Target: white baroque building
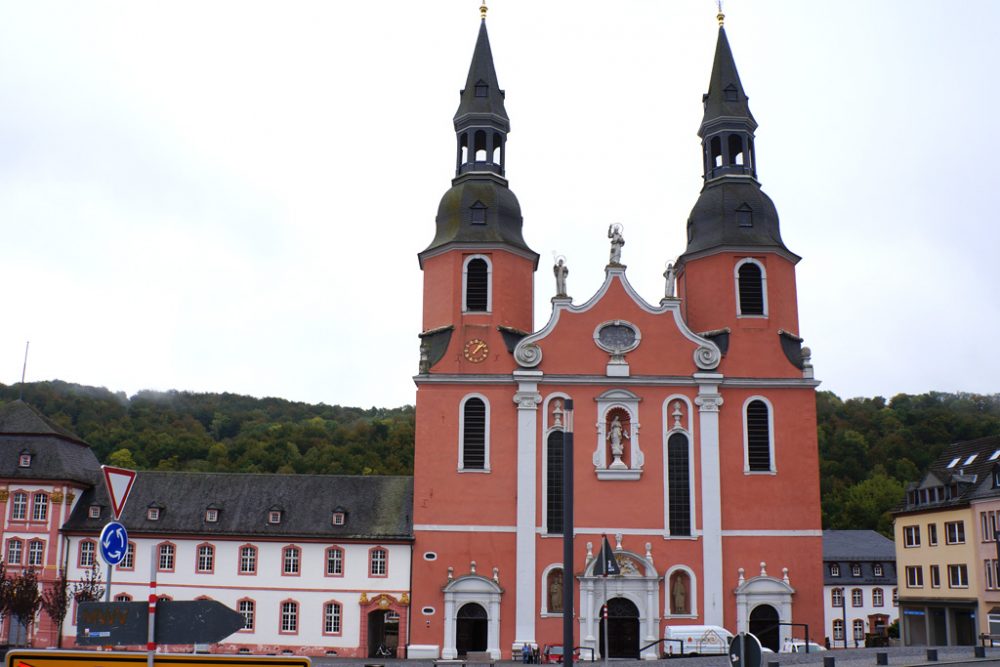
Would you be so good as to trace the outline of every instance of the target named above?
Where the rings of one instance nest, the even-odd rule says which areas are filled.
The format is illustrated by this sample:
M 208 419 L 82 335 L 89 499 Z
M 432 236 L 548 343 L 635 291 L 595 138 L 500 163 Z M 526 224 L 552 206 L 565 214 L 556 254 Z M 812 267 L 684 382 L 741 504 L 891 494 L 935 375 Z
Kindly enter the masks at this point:
M 815 639 L 821 643 L 827 639 L 832 648 L 865 646 L 866 635 L 884 636 L 887 627 L 898 619 L 897 582 L 894 542 L 872 530 L 824 530 L 823 535 L 824 582 L 824 636 Z

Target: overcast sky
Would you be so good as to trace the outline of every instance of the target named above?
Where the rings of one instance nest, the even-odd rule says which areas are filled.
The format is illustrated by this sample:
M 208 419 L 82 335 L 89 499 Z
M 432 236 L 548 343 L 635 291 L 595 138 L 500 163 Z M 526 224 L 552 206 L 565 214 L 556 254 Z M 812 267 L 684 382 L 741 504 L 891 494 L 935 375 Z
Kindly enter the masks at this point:
M 228 392 L 366 407 L 414 402 L 422 280 L 416 256 L 432 239 L 438 202 L 454 175 L 453 119 L 479 27 L 478 0 L 77 2 L 0 1 L 0 275 L 6 290 L 0 325 L 0 383 L 19 381 L 25 342 L 31 340 L 28 380 L 59 379 L 133 393 L 144 388 Z M 991 1 L 729 0 L 724 5 L 727 32 L 756 120 L 759 179 L 778 207 L 786 246 L 804 258 L 797 268 L 800 326 L 822 386 L 844 397 L 937 391 L 1000 392 L 1000 356 L 990 342 L 1000 331 L 1000 201 L 1000 133 L 992 126 L 1000 101 L 996 72 L 1000 3 Z M 549 318 L 553 252 L 567 257 L 570 294 L 581 304 L 602 284 L 610 222 L 623 223 L 629 280 L 650 303 L 662 297 L 664 264 L 684 251 L 686 219 L 702 185 L 698 130 L 718 32 L 712 0 L 589 1 L 491 0 L 487 26 L 511 124 L 506 173 L 523 209 L 525 240 L 542 256 L 536 279 L 536 329 Z

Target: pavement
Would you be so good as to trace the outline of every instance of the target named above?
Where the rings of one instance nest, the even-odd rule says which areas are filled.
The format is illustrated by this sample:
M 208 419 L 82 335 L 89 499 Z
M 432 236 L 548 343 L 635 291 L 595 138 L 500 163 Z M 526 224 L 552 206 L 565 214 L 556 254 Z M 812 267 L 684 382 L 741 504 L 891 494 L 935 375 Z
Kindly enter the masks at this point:
M 808 653 L 793 653 L 765 654 L 762 667 L 768 667 L 768 663 L 822 667 L 831 667 L 824 664 L 824 658 L 833 658 L 835 667 L 876 667 L 876 653 L 887 653 L 888 665 L 896 667 L 932 667 L 939 666 L 958 667 L 975 664 L 985 667 L 1000 667 L 1000 648 L 986 648 L 986 658 L 975 658 L 974 647 L 970 646 L 957 647 L 908 647 L 841 649 Z M 732 667 L 727 656 L 701 656 L 649 661 L 626 659 L 614 659 L 607 661 L 614 667 Z M 322 657 L 312 659 L 313 667 L 334 667 L 350 665 L 375 665 L 383 667 L 434 667 L 435 663 L 431 660 L 407 660 Z M 519 661 L 499 661 L 494 664 L 498 667 L 513 667 L 523 664 Z M 930 661 L 927 656 L 929 648 L 937 651 L 938 661 Z M 484 663 L 455 663 L 450 664 L 471 667 L 484 667 Z M 583 666 L 603 664 L 584 661 Z

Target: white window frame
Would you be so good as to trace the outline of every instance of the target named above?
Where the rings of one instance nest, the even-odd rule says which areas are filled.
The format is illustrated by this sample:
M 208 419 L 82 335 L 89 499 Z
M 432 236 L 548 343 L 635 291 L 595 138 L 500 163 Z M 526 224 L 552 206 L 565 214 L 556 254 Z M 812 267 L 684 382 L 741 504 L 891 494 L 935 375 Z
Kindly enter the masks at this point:
M 946 544 L 951 545 L 965 544 L 965 539 L 964 520 L 958 520 L 956 521 L 945 522 Z
M 864 597 L 863 590 L 859 588 L 855 588 L 851 590 L 852 602 L 852 607 L 864 607 Z
M 941 588 L 940 570 L 938 564 L 933 564 L 929 566 L 930 584 L 931 588 Z
M 873 576 L 880 577 L 884 576 L 884 572 L 882 564 L 878 563 L 873 565 Z
M 884 607 L 884 593 L 883 589 L 877 587 L 872 590 L 872 607 Z
M 844 637 L 844 624 L 842 619 L 833 619 L 833 641 L 843 641 Z
M 949 584 L 949 588 L 958 589 L 964 589 L 969 587 L 968 568 L 966 564 L 951 564 L 947 565 Z
M 938 546 L 937 526 L 936 522 L 927 524 L 928 546 Z
M 922 566 L 905 566 L 905 579 L 907 588 L 923 588 L 923 573 Z
M 44 563 L 45 542 L 41 540 L 33 539 L 28 542 L 27 555 L 27 566 L 32 567 L 41 567 Z
M 332 601 L 328 601 L 324 603 L 323 611 L 324 613 L 324 622 L 323 635 L 338 635 L 342 634 L 343 626 L 343 606 L 340 602 Z
M 369 555 L 369 577 L 386 577 L 388 573 L 388 564 L 389 556 L 388 549 L 384 547 L 375 547 L 370 550 Z
M 864 640 L 864 623 L 863 619 L 853 619 L 852 624 L 852 632 L 854 641 L 859 642 Z
M 464 396 L 460 401 L 458 408 L 458 444 L 457 471 L 461 473 L 491 473 L 490 458 L 491 405 L 489 400 L 485 395 L 478 393 L 471 393 Z M 465 469 L 464 464 L 464 409 L 467 402 L 474 397 L 483 401 L 485 408 L 484 439 L 484 467 L 480 469 Z
M 294 600 L 285 600 L 280 603 L 280 634 L 298 634 L 299 618 L 300 606 L 298 602 Z
M 32 521 L 40 522 L 44 522 L 48 520 L 49 496 L 43 492 L 38 492 L 33 495 L 32 502 Z
M 27 520 L 28 494 L 22 491 L 16 491 L 11 496 L 12 499 L 11 520 Z
M 85 540 L 80 543 L 80 556 L 79 561 L 80 567 L 90 568 L 96 566 L 96 543 L 90 540 Z
M 734 268 L 734 282 L 737 319 L 764 319 L 769 317 L 769 309 L 767 283 L 767 272 L 762 262 L 752 257 L 747 257 L 737 262 Z M 740 294 L 739 271 L 742 266 L 749 263 L 756 264 L 761 273 L 761 284 L 763 308 L 763 314 L 752 314 L 746 315 L 742 314 L 742 307 L 740 301 Z
M 844 597 L 842 588 L 833 588 L 831 591 L 831 606 L 837 608 L 844 607 Z
M 238 610 L 244 619 L 243 631 L 253 631 L 255 627 L 255 618 L 256 604 L 253 599 L 245 598 L 238 601 Z
M 840 577 L 840 571 L 839 564 L 833 563 L 830 567 L 830 577 Z
M 920 546 L 920 525 L 907 525 L 902 528 L 904 540 L 904 548 L 916 548 Z
M 754 395 L 747 398 L 744 402 L 742 408 L 743 434 L 744 472 L 747 475 L 773 475 L 777 473 L 775 457 L 774 414 L 774 409 L 772 403 L 765 397 L 761 395 Z M 761 401 L 768 407 L 768 426 L 769 448 L 770 470 L 760 470 L 751 471 L 749 468 L 748 433 L 747 408 L 752 401 Z
M 852 577 L 858 577 L 862 576 L 862 568 L 860 564 L 855 563 L 851 565 L 852 571 Z
M 325 551 L 325 572 L 326 576 L 344 576 L 344 559 L 345 553 L 343 548 L 338 546 L 330 546 Z
M 493 272 L 492 261 L 488 255 L 478 254 L 473 254 L 465 257 L 463 261 L 462 274 L 462 310 L 463 314 L 488 314 L 492 312 L 492 287 L 493 283 L 492 276 Z M 487 266 L 487 299 L 485 311 L 469 311 L 467 304 L 467 276 L 469 263 L 475 259 L 481 259 L 485 261 Z

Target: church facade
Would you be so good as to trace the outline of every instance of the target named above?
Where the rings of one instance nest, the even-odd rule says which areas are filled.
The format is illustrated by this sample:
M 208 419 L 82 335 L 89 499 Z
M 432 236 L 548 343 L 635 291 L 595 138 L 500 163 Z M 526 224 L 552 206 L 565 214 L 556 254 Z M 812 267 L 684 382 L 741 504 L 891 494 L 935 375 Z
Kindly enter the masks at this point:
M 777 211 L 757 179 L 754 120 L 721 22 L 701 128 L 704 185 L 687 222 L 688 246 L 666 273 L 664 295 L 656 304 L 644 300 L 628 283 L 621 228 L 608 228 L 610 247 L 603 286 L 583 303 L 567 297 L 565 264 L 554 266 L 557 290 L 549 320 L 537 329 L 531 315 L 538 256 L 523 239 L 521 209 L 505 175 L 509 121 L 494 67 L 484 16 L 456 116 L 456 177 L 440 202 L 433 241 L 418 256 L 424 276 L 421 364 L 417 382 L 410 658 L 453 658 L 478 650 L 506 659 L 518 656 L 523 645 L 561 644 L 565 587 L 573 586 L 575 643 L 603 656 L 602 611 L 608 610 L 608 656 L 654 658 L 668 648 L 656 644 L 669 626 L 703 624 L 756 632 L 775 651 L 797 623 L 823 628 L 822 549 L 814 380 L 808 352 L 799 336 L 794 255 L 781 240 Z M 563 563 L 563 435 L 572 428 L 575 444 L 572 463 L 574 567 L 567 573 Z M 623 573 L 607 580 L 594 574 L 594 558 L 607 534 Z

